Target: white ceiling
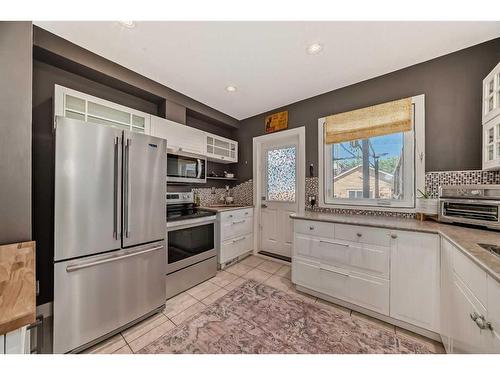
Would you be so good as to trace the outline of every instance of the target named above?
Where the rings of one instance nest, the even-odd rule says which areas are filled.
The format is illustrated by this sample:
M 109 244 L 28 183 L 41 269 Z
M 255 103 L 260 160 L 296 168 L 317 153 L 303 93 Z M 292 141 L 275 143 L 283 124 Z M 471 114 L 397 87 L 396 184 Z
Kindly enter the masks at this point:
M 247 22 L 136 22 L 136 28 L 127 29 L 117 22 L 44 22 L 35 24 L 98 54 L 238 119 L 243 119 L 269 110 L 437 57 L 500 36 L 500 22 Z M 320 42 L 325 47 L 319 55 L 308 55 L 305 48 L 313 42 Z M 229 84 L 237 87 L 236 93 L 229 93 L 224 89 Z

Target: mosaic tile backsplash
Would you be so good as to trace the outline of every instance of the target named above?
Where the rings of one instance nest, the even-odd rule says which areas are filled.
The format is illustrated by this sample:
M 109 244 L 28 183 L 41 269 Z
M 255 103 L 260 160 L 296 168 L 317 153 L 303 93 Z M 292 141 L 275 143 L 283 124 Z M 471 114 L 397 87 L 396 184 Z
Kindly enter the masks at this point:
M 249 180 L 237 185 L 230 189 L 230 194 L 234 199 L 234 203 L 244 205 L 253 205 L 253 182 L 251 179 Z M 222 200 L 221 198 L 225 196 L 225 188 L 217 188 L 212 190 L 211 188 L 193 188 L 192 191 L 198 194 L 200 198 L 200 202 L 201 206 L 207 206 L 217 204 L 221 204 Z
M 484 184 L 500 184 L 500 171 L 492 171 L 470 170 L 468 171 L 426 172 L 425 181 L 426 191 L 433 198 L 438 198 L 438 189 L 440 185 Z M 341 214 L 353 214 L 379 216 L 386 216 L 410 218 L 414 218 L 415 214 L 385 211 L 346 209 L 340 209 L 320 208 L 316 206 L 313 211 Z M 234 198 L 235 204 L 248 205 L 253 205 L 253 184 L 252 179 L 237 185 L 231 189 L 231 194 Z M 220 196 L 225 195 L 225 189 L 221 188 L 215 189 L 215 194 L 212 194 L 212 189 L 208 188 L 197 188 L 192 190 L 200 195 L 200 200 L 202 205 L 220 204 Z M 308 200 L 308 196 L 313 195 L 318 196 L 319 192 L 318 181 L 318 177 L 307 177 L 305 186 L 306 202 L 306 209 L 312 210 Z

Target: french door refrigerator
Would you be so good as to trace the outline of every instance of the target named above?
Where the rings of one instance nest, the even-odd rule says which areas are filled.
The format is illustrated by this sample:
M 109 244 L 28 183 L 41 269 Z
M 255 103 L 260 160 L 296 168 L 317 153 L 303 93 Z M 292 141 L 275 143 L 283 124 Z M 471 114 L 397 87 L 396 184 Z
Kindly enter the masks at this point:
M 55 130 L 55 184 L 54 279 L 54 353 L 80 351 L 131 323 L 147 316 L 165 304 L 165 275 L 166 253 L 165 245 L 166 221 L 165 203 L 167 158 L 166 140 L 125 130 L 57 116 Z

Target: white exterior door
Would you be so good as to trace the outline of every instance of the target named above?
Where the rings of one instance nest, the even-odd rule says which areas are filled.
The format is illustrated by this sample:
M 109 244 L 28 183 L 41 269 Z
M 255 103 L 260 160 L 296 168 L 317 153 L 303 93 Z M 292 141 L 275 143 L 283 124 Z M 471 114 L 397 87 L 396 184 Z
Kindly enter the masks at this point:
M 293 139 L 276 141 L 263 144 L 260 152 L 261 166 L 259 180 L 262 184 L 260 202 L 261 206 L 260 215 L 260 250 L 280 256 L 291 258 L 292 251 L 293 225 L 289 215 L 297 212 L 298 208 L 298 160 L 299 148 L 298 139 Z

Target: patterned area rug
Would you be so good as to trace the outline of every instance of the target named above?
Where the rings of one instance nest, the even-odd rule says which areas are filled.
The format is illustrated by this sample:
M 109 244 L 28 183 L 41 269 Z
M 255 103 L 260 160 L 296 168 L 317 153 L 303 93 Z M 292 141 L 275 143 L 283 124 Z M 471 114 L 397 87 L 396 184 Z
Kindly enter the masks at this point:
M 140 354 L 166 353 L 339 353 L 431 353 L 422 344 L 399 337 L 368 322 L 358 319 L 353 319 L 348 315 L 331 311 L 316 304 L 307 302 L 263 284 L 250 280 L 226 295 L 164 336 L 142 349 Z

